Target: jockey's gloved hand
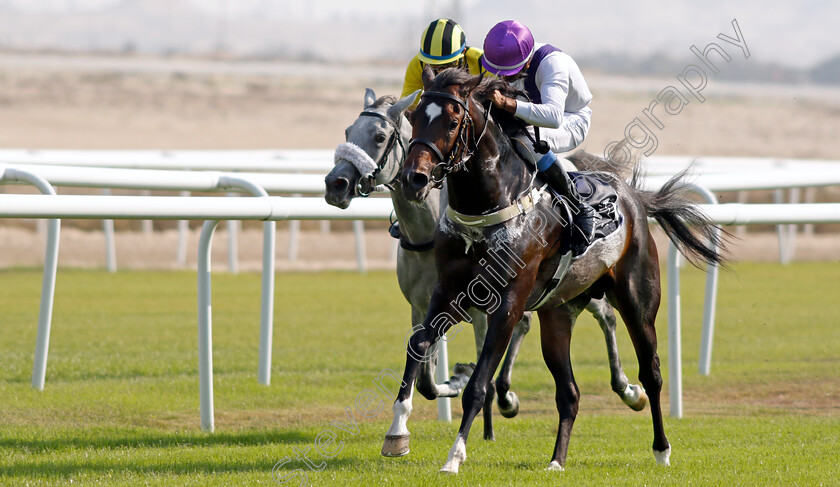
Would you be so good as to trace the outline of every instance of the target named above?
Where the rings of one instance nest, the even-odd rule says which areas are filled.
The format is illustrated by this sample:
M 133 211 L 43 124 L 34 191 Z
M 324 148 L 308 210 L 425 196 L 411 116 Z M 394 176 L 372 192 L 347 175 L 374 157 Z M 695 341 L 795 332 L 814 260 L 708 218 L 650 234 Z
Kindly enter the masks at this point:
M 550 150 L 549 146 L 547 142 L 543 140 L 536 140 L 533 145 L 535 152 L 542 154 L 547 154 Z

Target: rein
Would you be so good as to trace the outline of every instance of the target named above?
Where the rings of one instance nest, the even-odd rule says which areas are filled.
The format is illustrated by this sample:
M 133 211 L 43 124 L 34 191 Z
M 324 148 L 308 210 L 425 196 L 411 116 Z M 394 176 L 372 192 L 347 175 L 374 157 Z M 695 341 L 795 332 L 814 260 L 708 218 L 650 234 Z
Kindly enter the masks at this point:
M 365 197 L 369 196 L 374 190 L 376 177 L 384 168 L 391 152 L 394 148 L 395 144 L 399 145 L 402 151 L 401 159 L 398 163 L 398 167 L 402 167 L 407 154 L 407 150 L 402 141 L 401 133 L 397 123 L 381 113 L 373 111 L 362 111 L 359 116 L 371 116 L 385 121 L 394 129 L 389 140 L 385 150 L 380 159 L 375 163 L 376 167 L 370 175 L 361 177 L 355 188 L 358 196 Z M 397 179 L 399 174 L 399 170 L 392 180 L 384 185 L 392 189 L 392 185 Z

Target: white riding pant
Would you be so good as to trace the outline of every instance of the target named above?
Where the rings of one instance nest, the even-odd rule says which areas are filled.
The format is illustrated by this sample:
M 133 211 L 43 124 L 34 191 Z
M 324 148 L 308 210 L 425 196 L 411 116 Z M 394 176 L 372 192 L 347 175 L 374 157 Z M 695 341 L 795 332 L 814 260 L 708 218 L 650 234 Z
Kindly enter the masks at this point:
M 547 142 L 552 152 L 559 154 L 571 151 L 580 145 L 584 140 L 589 130 L 592 111 L 588 106 L 577 112 L 565 112 L 561 126 L 557 128 L 550 128 L 540 127 L 540 138 Z M 522 142 L 521 146 L 526 147 L 535 162 L 543 156 L 534 152 L 533 145 L 526 135 L 522 134 L 515 137 Z M 577 170 L 566 158 L 560 157 L 558 159 L 566 170 Z M 534 127 L 529 125 L 527 129 L 532 137 L 534 137 Z

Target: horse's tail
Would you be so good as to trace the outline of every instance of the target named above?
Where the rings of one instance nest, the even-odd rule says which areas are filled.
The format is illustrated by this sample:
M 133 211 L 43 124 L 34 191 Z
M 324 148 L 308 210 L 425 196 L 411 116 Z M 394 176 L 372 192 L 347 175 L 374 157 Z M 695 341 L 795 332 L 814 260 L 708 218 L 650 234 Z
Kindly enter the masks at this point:
M 685 188 L 681 185 L 692 166 L 675 175 L 656 192 L 637 189 L 643 172 L 638 167 L 634 170 L 630 184 L 643 203 L 648 216 L 654 218 L 670 239 L 692 264 L 698 267 L 700 262 L 710 265 L 725 264 L 726 242 L 730 234 L 719 227 L 692 202 L 684 197 Z

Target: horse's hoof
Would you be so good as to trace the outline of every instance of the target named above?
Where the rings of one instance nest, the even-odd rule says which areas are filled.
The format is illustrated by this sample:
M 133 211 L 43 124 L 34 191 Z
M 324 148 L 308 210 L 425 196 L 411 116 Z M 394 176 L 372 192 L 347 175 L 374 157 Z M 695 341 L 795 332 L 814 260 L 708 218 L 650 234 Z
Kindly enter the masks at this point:
M 640 386 L 630 384 L 625 390 L 625 392 L 622 397 L 623 402 L 634 411 L 642 411 L 645 407 L 648 401 L 648 397 L 644 389 Z
M 670 458 L 671 450 L 670 445 L 666 450 L 662 451 L 653 450 L 654 455 L 656 460 L 659 465 L 670 466 Z
M 466 385 L 468 381 L 468 378 L 462 375 L 454 375 L 448 380 L 443 384 L 449 389 L 447 391 L 439 393 L 437 397 L 458 397 L 463 389 Z
M 504 396 L 504 402 L 507 404 L 503 404 L 503 397 L 500 395 L 498 399 L 498 404 L 501 415 L 506 418 L 512 418 L 518 415 L 520 407 L 520 403 L 517 396 L 514 392 L 510 391 Z
M 445 382 L 436 389 L 438 389 L 435 398 L 455 398 L 459 396 L 466 382 L 466 381 L 460 382 L 458 378 L 453 376 L 451 379 Z
M 564 467 L 559 464 L 560 463 L 555 460 L 553 460 L 546 469 L 546 471 L 565 471 Z
M 407 455 L 410 451 L 409 446 L 409 434 L 404 435 L 386 435 L 382 449 L 381 454 L 386 457 L 399 457 Z
M 460 463 L 456 461 L 449 461 L 438 471 L 441 473 L 454 475 L 458 474 L 459 470 Z
M 461 392 L 468 382 L 470 377 L 474 371 L 475 364 L 456 363 L 453 369 L 454 374 L 446 383 L 451 390 L 451 394 L 444 397 L 457 397 Z

